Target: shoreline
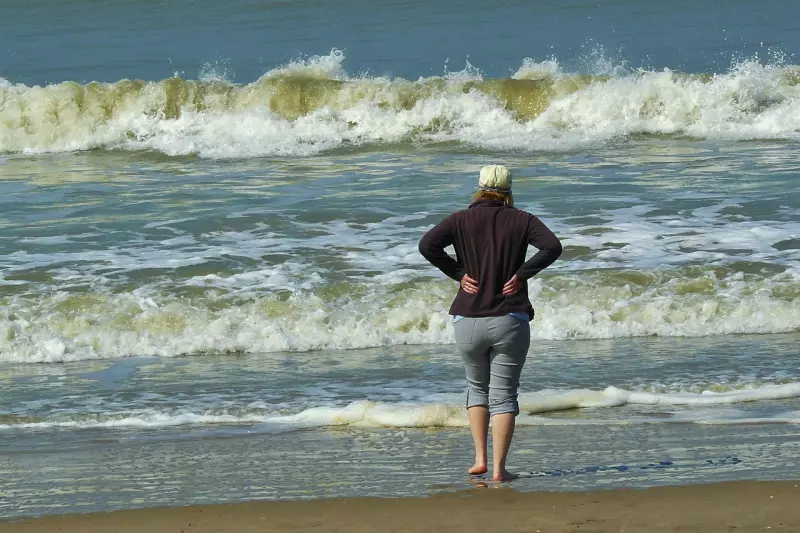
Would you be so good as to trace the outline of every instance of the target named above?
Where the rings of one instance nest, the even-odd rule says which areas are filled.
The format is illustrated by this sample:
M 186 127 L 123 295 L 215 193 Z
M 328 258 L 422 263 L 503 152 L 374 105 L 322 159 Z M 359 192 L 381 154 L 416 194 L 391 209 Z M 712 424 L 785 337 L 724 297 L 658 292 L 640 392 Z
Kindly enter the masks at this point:
M 585 492 L 516 492 L 512 487 L 481 487 L 459 492 L 440 493 L 423 497 L 387 498 L 368 497 L 283 501 L 258 501 L 179 507 L 145 508 L 93 513 L 56 515 L 0 521 L 0 533 L 42 533 L 62 531 L 136 533 L 237 533 L 272 531 L 356 532 L 395 531 L 412 532 L 457 531 L 464 533 L 491 531 L 569 532 L 587 531 L 596 532 L 680 532 L 783 531 L 800 532 L 800 485 L 799 481 L 737 481 L 709 484 L 664 486 L 642 489 L 625 488 Z

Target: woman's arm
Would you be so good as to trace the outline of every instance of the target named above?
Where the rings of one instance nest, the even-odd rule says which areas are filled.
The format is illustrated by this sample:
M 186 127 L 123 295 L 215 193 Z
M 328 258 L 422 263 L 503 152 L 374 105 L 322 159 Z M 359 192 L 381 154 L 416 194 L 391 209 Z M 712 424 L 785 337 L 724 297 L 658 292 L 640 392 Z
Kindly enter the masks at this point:
M 528 240 L 529 244 L 537 248 L 538 252 L 520 267 L 516 275 L 520 280 L 526 280 L 531 278 L 549 266 L 560 257 L 563 250 L 561 242 L 549 228 L 534 215 L 530 215 L 530 219 L 528 225 Z
M 460 282 L 466 273 L 466 269 L 459 262 L 444 251 L 446 247 L 452 245 L 454 241 L 453 233 L 454 227 L 454 215 L 450 215 L 427 232 L 422 238 L 419 243 L 419 251 L 429 262 L 440 270 L 449 277 Z

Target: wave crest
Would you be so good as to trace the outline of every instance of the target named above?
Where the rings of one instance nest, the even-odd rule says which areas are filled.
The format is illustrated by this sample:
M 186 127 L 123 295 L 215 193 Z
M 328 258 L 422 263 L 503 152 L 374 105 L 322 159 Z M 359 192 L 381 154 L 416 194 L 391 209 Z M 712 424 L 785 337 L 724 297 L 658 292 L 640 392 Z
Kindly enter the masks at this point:
M 195 280 L 218 294 L 192 297 L 146 295 L 144 289 L 135 293 L 65 293 L 7 301 L 0 309 L 0 362 L 49 362 L 144 355 L 173 356 L 196 353 L 244 352 L 248 353 L 367 348 L 402 344 L 448 344 L 452 342 L 452 323 L 447 311 L 452 295 L 452 284 L 418 277 L 397 286 L 355 283 L 299 291 L 287 296 L 264 296 L 247 290 L 225 294 L 223 286 L 214 285 L 214 280 Z M 800 331 L 800 285 L 790 272 L 767 276 L 721 270 L 692 268 L 654 272 L 613 271 L 596 273 L 566 273 L 532 281 L 528 287 L 538 315 L 532 325 L 532 337 L 540 339 L 599 339 L 656 335 L 671 337 Z
M 755 60 L 739 63 L 726 74 L 692 75 L 668 71 L 631 71 L 607 66 L 592 74 L 567 74 L 555 59 L 539 63 L 527 59 L 511 78 L 491 79 L 474 72 L 408 80 L 366 76 L 350 77 L 343 70 L 344 53 L 334 49 L 329 55 L 307 58 L 273 70 L 251 84 L 231 84 L 219 76 L 206 76 L 200 81 L 172 78 L 159 81 L 123 80 L 113 83 L 86 83 L 66 82 L 45 87 L 16 85 L 0 79 L 0 153 L 41 153 L 95 149 L 157 150 L 170 155 L 193 154 L 208 157 L 242 157 L 272 155 L 307 155 L 342 146 L 381 143 L 454 141 L 491 149 L 553 150 L 570 149 L 631 134 L 669 134 L 728 139 L 796 138 L 800 123 L 799 67 L 764 65 Z

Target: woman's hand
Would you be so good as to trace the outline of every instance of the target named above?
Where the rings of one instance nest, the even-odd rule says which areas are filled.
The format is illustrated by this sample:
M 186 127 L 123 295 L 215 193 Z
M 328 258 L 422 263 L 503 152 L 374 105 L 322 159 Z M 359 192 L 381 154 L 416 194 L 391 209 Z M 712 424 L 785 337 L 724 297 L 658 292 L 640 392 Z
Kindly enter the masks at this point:
M 503 295 L 508 296 L 512 295 L 520 291 L 525 285 L 525 281 L 521 280 L 515 275 L 503 286 Z
M 460 281 L 460 285 L 462 289 L 469 294 L 476 294 L 478 291 L 478 282 L 472 278 L 467 274 L 465 274 Z

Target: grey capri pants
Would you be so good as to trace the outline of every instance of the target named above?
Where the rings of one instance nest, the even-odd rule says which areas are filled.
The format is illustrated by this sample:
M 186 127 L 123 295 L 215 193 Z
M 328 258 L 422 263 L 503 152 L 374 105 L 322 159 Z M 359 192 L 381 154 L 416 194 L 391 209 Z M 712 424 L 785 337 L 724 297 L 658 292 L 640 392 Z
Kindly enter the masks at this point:
M 466 404 L 467 408 L 478 406 L 488 406 L 491 416 L 506 413 L 519 414 L 518 389 L 522 369 L 525 362 L 530 344 L 530 326 L 528 322 L 513 316 L 507 316 L 472 318 L 465 317 L 456 321 L 454 325 L 456 344 L 465 366 L 468 387 Z

